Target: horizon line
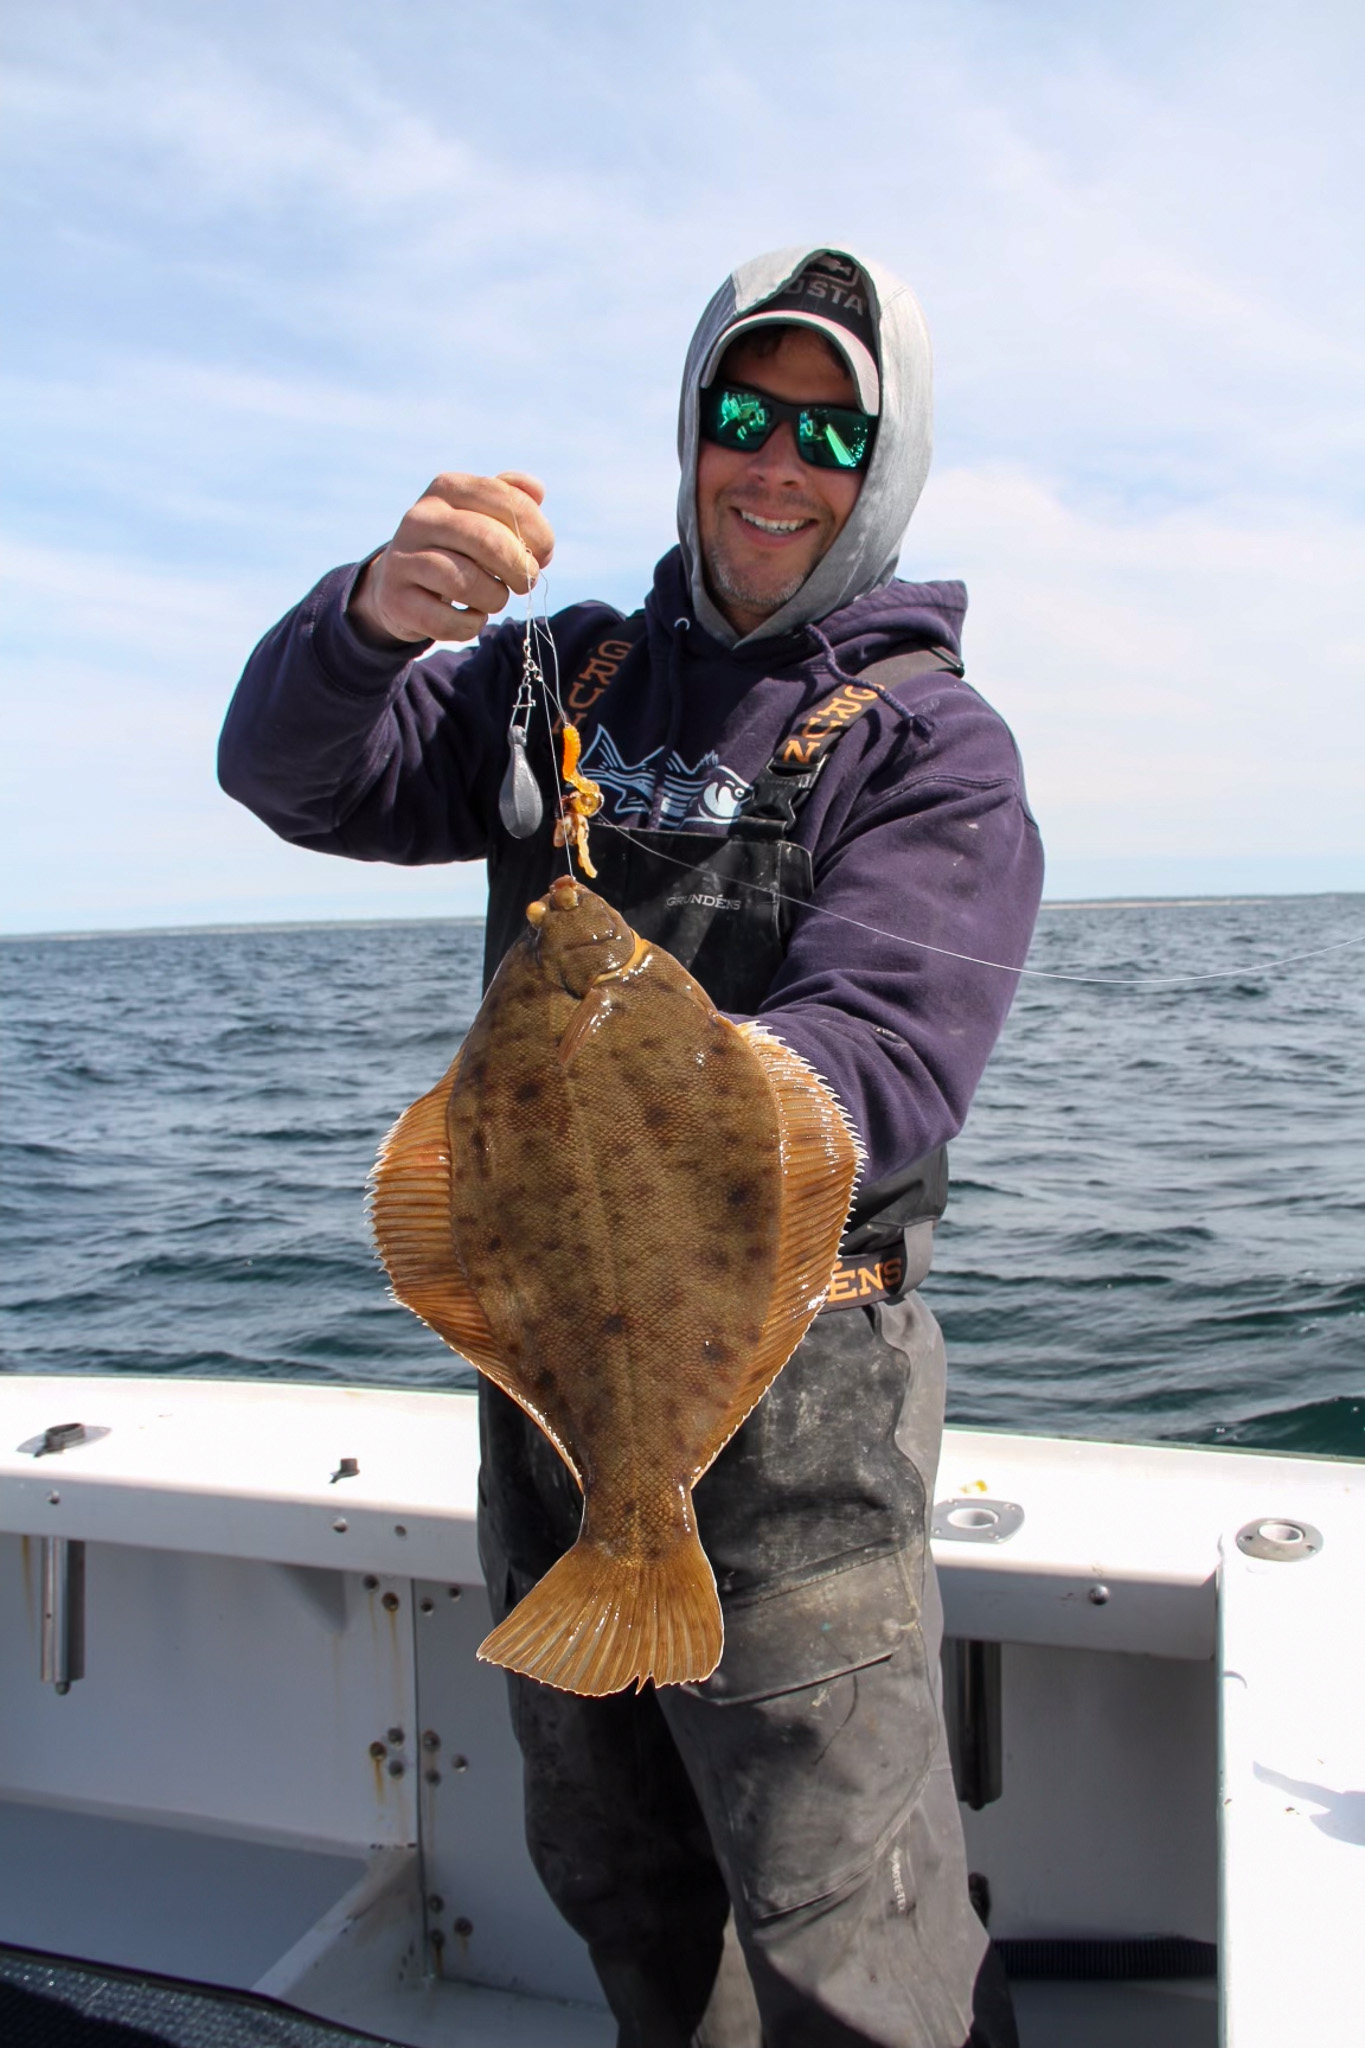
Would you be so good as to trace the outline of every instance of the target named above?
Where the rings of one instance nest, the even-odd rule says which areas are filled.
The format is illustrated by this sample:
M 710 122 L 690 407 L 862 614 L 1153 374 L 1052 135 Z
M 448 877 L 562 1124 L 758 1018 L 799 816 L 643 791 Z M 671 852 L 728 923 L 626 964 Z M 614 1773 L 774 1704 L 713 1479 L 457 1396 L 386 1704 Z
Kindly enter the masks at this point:
M 485 926 L 487 917 L 460 913 L 439 916 L 333 917 L 270 919 L 124 927 L 81 927 L 35 931 L 0 931 L 0 942 L 71 941 L 120 938 L 170 937 L 299 932 L 343 928 L 354 930 L 391 928 L 398 926 Z M 1365 889 L 1325 889 L 1266 893 L 1200 895 L 1088 897 L 1043 899 L 1038 913 L 1055 910 L 1253 906 L 1284 902 L 1365 896 Z

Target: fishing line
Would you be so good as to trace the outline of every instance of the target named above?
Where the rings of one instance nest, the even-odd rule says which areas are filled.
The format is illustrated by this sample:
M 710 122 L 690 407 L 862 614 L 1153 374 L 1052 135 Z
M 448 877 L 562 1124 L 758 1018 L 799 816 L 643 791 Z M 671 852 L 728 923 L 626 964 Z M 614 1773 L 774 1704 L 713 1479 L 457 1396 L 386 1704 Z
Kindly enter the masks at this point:
M 1169 987 L 1240 978 L 1291 963 L 1365 945 L 1365 934 L 1329 945 L 1275 957 L 1266 962 L 1197 975 L 1120 977 L 1086 975 L 1000 963 L 939 946 L 884 929 L 806 899 L 797 898 L 775 888 L 707 870 L 649 846 L 651 855 L 713 882 L 719 890 L 736 885 L 848 925 L 878 937 L 936 955 L 1017 975 L 1081 984 L 1143 988 Z M 594 823 L 644 846 L 642 836 L 599 814 Z
M 518 705 L 523 693 L 538 700 L 545 717 L 552 764 L 554 760 L 554 719 L 550 708 L 551 698 L 563 722 L 568 723 L 560 697 L 560 678 L 557 647 L 548 623 L 548 580 L 525 543 L 513 505 L 511 509 L 513 527 L 527 564 L 528 582 L 523 638 L 523 670 Z M 565 792 L 561 777 L 555 772 L 555 797 L 567 875 L 573 876 L 573 851 L 568 828 Z M 547 647 L 554 681 L 548 684 L 538 648 Z M 538 620 L 535 609 L 537 589 L 541 592 L 542 615 Z
M 531 601 L 533 593 L 528 593 L 527 627 L 529 639 L 532 634 L 548 649 L 551 680 L 547 678 L 544 664 L 532 654 L 531 664 L 540 689 L 541 707 L 545 718 L 552 768 L 555 778 L 555 793 L 566 875 L 573 878 L 574 844 L 569 825 L 565 783 L 560 773 L 555 750 L 555 712 L 563 729 L 570 723 L 561 695 L 561 680 L 556 642 L 548 624 L 548 582 L 543 576 L 538 580 L 543 589 L 542 601 L 544 608 L 541 619 L 537 620 L 533 614 Z
M 891 931 L 767 885 L 718 874 L 653 848 L 647 848 L 655 857 L 715 884 L 719 891 L 733 884 L 801 910 L 823 916 L 877 937 L 927 953 L 1010 974 L 1080 985 L 1150 989 L 1199 985 L 1240 978 L 1365 945 L 1365 934 L 1236 968 L 1191 975 L 1124 977 L 1080 974 L 993 961 Z M 527 593 L 523 663 L 526 682 L 538 685 L 554 761 L 554 723 L 552 701 L 562 726 L 571 723 L 561 697 L 557 646 L 548 624 L 547 581 L 541 572 Z M 563 833 L 567 872 L 573 875 L 572 850 L 568 843 L 564 787 L 556 770 L 556 799 Z M 598 812 L 593 823 L 643 846 L 641 836 Z M 532 642 L 548 647 L 554 682 L 550 684 Z M 534 597 L 538 587 L 542 593 L 542 615 L 535 616 Z

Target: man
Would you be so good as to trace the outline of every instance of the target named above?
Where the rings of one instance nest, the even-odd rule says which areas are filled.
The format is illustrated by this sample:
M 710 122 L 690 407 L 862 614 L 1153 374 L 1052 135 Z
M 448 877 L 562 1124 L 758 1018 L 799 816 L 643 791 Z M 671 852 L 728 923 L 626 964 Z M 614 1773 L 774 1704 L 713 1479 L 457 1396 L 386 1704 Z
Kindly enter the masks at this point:
M 741 265 L 706 309 L 687 357 L 680 417 L 679 547 L 661 561 L 642 615 L 577 604 L 552 621 L 566 704 L 606 803 L 591 840 L 601 891 L 646 935 L 671 947 L 731 1016 L 757 1015 L 826 1077 L 853 1120 L 869 1155 L 829 1302 L 792 1361 L 696 1490 L 699 1526 L 726 1608 L 726 1654 L 706 1683 L 588 1701 L 513 1677 L 513 1714 L 527 1763 L 527 1840 L 549 1892 L 585 1938 L 627 2048 L 757 2045 L 840 2044 L 948 2048 L 1015 2041 L 1007 1990 L 967 1897 L 962 1841 L 938 1704 L 941 1613 L 925 1534 L 943 1416 L 942 1342 L 918 1294 L 947 1187 L 943 1143 L 958 1130 L 1013 993 L 1041 892 L 1041 853 L 1009 732 L 959 677 L 963 587 L 891 580 L 930 452 L 930 356 L 923 320 L 908 288 L 856 253 L 803 247 Z M 509 777 L 509 730 L 521 667 L 521 629 L 483 626 L 549 560 L 553 541 L 534 478 L 439 477 L 376 557 L 326 577 L 253 655 L 225 725 L 223 784 L 294 843 L 359 858 L 414 862 L 486 857 L 490 888 L 486 966 L 491 973 L 563 857 L 551 847 L 554 770 L 545 722 L 531 724 L 527 778 Z M 575 1538 L 580 1497 L 557 1453 L 508 1399 L 483 1385 L 480 1538 L 491 1601 L 499 1619 Z M 413 663 L 431 642 L 480 634 L 476 651 Z

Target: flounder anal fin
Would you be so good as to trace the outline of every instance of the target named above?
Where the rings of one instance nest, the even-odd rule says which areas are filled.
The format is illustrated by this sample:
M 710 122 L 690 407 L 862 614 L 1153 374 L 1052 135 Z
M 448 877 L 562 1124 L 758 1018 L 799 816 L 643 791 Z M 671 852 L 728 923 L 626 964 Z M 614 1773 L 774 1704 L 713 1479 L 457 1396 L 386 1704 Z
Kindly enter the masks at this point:
M 759 1341 L 716 1435 L 705 1447 L 692 1483 L 699 1479 L 775 1379 L 810 1326 L 827 1292 L 863 1157 L 861 1145 L 837 1098 L 806 1061 L 755 1022 L 734 1027 L 760 1062 L 773 1093 L 780 1134 L 783 1192 L 779 1240 L 769 1304 Z
M 582 1480 L 575 1458 L 543 1414 L 528 1402 L 500 1355 L 483 1310 L 465 1278 L 455 1252 L 451 1221 L 451 1152 L 446 1113 L 460 1062 L 458 1056 L 439 1084 L 411 1105 L 384 1137 L 370 1179 L 370 1211 L 375 1242 L 396 1299 L 431 1327 L 443 1340 L 518 1403 L 549 1437 L 576 1478 Z

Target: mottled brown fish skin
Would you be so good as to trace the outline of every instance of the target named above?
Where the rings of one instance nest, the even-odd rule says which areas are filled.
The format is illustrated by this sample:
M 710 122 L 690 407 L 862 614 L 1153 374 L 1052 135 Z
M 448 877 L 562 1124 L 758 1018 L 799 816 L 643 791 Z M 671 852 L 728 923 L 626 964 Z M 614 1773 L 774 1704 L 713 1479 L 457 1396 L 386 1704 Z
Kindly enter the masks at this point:
M 506 964 L 505 981 L 468 1036 L 450 1106 L 453 1241 L 462 1269 L 524 1394 L 574 1452 L 599 1538 L 627 1558 L 662 1541 L 660 1519 L 695 1475 L 730 1406 L 737 1369 L 758 1341 L 776 1250 L 782 1176 L 770 1089 L 744 1043 L 669 954 L 652 947 L 602 991 L 605 1011 L 564 1062 L 559 1050 L 588 990 L 587 968 L 611 974 L 634 950 L 634 935 L 606 905 L 577 889 L 578 910 L 554 908 Z
M 553 1438 L 585 1489 L 580 1541 L 484 1645 L 480 1654 L 580 1692 L 708 1676 L 723 1641 L 713 1579 L 696 1538 L 690 1490 L 798 1342 L 827 1282 L 856 1167 L 856 1145 L 827 1092 L 792 1055 L 731 1025 L 671 955 L 640 940 L 602 899 L 564 879 L 528 910 L 528 929 L 501 966 L 450 1076 L 394 1128 L 375 1175 L 375 1228 L 397 1292 L 528 1410 Z M 427 1249 L 412 1252 L 409 1225 L 420 1210 Z M 443 1253 L 431 1236 L 441 1207 L 448 1219 Z

